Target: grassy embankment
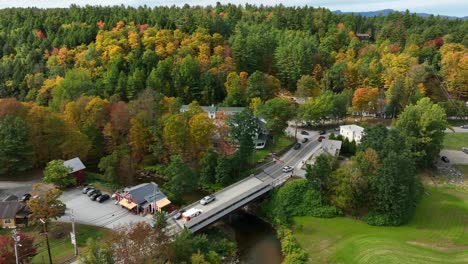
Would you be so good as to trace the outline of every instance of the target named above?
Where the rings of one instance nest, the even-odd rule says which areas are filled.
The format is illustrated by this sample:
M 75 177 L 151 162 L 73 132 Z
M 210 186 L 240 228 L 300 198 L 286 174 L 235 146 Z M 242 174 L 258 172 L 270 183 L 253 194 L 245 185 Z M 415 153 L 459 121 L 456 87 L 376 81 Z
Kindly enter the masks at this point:
M 310 217 L 299 217 L 295 219 L 294 233 L 301 246 L 309 255 L 310 263 L 409 263 L 468 263 L 468 188 L 448 186 L 436 187 L 427 187 L 428 195 L 424 195 L 417 208 L 415 215 L 408 225 L 397 227 L 375 227 L 358 220 L 342 217 L 330 219 L 325 219 Z
M 445 149 L 459 150 L 463 147 L 468 147 L 468 133 L 447 133 L 445 137 L 444 138 L 444 142 L 443 144 Z
M 72 228 L 70 223 L 51 222 L 48 226 L 49 241 L 50 245 L 52 258 L 55 263 L 62 263 L 74 257 L 74 246 L 71 244 L 70 235 Z M 35 238 L 34 243 L 38 245 L 37 250 L 38 254 L 32 258 L 32 263 L 43 263 L 43 259 L 48 264 L 48 253 L 45 238 L 41 233 L 43 228 L 41 224 L 20 229 L 20 231 L 26 233 L 27 235 Z M 92 226 L 76 224 L 77 243 L 80 252 L 85 248 L 88 238 L 104 238 L 110 235 L 110 230 L 103 228 Z M 0 230 L 0 235 L 11 235 L 11 230 L 2 229 L 4 230 Z

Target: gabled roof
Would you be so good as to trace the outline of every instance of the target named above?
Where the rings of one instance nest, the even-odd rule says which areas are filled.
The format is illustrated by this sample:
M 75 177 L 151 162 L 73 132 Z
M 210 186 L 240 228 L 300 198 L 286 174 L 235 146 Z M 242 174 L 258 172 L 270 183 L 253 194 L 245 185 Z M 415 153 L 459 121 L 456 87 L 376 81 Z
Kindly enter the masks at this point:
M 74 173 L 74 172 L 82 170 L 86 168 L 82 162 L 78 157 L 72 159 L 65 161 L 64 160 L 64 165 L 71 168 L 71 169 L 70 173 Z
M 166 197 L 166 195 L 162 192 L 161 191 L 156 183 L 152 182 L 148 183 L 145 183 L 134 186 L 129 188 L 125 188 L 124 191 L 129 193 L 137 204 L 141 204 L 146 202 L 151 203 L 162 199 Z
M 10 219 L 15 218 L 15 217 L 17 213 L 21 208 L 21 204 L 17 201 L 7 201 L 3 202 L 0 202 L 0 219 Z
M 323 139 L 321 143 L 321 146 L 324 152 L 327 152 L 328 154 L 335 155 L 337 150 L 340 150 L 342 145 L 342 141 L 336 140 Z
M 354 132 L 361 133 L 364 131 L 364 128 L 357 125 L 356 125 L 352 124 L 354 125 L 346 125 L 340 126 L 340 130 L 342 128 L 347 129 Z

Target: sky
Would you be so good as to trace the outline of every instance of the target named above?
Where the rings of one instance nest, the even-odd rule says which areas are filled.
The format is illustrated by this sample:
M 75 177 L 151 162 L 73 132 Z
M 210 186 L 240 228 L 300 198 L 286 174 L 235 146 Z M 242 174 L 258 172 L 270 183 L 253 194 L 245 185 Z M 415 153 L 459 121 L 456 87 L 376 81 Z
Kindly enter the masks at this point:
M 352 11 L 373 11 L 385 9 L 392 9 L 402 11 L 407 9 L 411 12 L 425 13 L 463 17 L 468 15 L 468 0 L 285 0 L 234 0 L 226 1 L 218 0 L 222 3 L 244 4 L 246 3 L 260 5 L 274 5 L 282 3 L 286 6 L 301 6 L 305 5 L 317 7 L 325 7 L 331 10 Z M 43 8 L 58 7 L 67 7 L 72 4 L 83 5 L 127 5 L 134 6 L 145 5 L 150 6 L 169 5 L 175 5 L 180 6 L 186 3 L 190 5 L 215 5 L 217 0 L 119 0 L 0 0 L 0 8 L 15 7 L 25 7 L 34 6 Z

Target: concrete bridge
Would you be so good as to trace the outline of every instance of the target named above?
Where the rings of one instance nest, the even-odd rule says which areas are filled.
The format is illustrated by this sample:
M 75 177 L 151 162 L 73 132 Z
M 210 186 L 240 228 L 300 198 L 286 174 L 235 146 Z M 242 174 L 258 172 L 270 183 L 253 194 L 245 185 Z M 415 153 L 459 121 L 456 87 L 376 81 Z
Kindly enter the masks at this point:
M 316 150 L 319 146 L 316 133 L 310 131 L 311 135 L 305 136 L 309 138 L 308 143 L 302 143 L 301 148 L 297 150 L 291 149 L 279 158 L 279 162 L 271 162 L 262 168 L 257 169 L 257 173 L 235 183 L 213 194 L 216 198 L 216 200 L 206 205 L 201 205 L 198 201 L 181 209 L 189 210 L 193 208 L 201 210 L 201 214 L 186 222 L 182 219 L 176 220 L 172 219 L 173 214 L 168 215 L 168 229 L 169 233 L 174 234 L 179 233 L 182 229 L 187 229 L 191 232 L 197 232 L 232 212 L 246 205 L 265 194 L 276 187 L 281 185 L 289 179 L 294 172 L 284 173 L 281 168 L 288 165 L 293 167 L 295 171 L 299 170 L 304 159 L 308 156 L 310 156 L 310 152 Z

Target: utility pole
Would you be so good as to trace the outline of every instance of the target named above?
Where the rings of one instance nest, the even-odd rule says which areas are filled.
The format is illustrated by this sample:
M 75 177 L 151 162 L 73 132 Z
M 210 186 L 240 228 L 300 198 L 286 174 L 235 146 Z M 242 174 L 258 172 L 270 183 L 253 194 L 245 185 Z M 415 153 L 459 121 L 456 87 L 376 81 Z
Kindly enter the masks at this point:
M 72 226 L 71 241 L 74 246 L 74 252 L 75 256 L 78 256 L 78 250 L 76 240 L 75 224 L 75 220 L 74 215 L 72 210 L 71 218 Z
M 46 242 L 48 251 L 49 261 L 50 264 L 53 264 L 51 255 L 50 246 L 48 238 L 47 223 L 47 222 L 42 219 L 39 220 L 43 223 L 43 224 L 45 236 L 46 238 Z
M 13 231 L 14 247 L 15 254 L 16 260 L 16 264 L 19 264 L 18 247 L 18 243 L 20 239 L 20 238 L 17 234 L 17 232 L 16 227 Z

